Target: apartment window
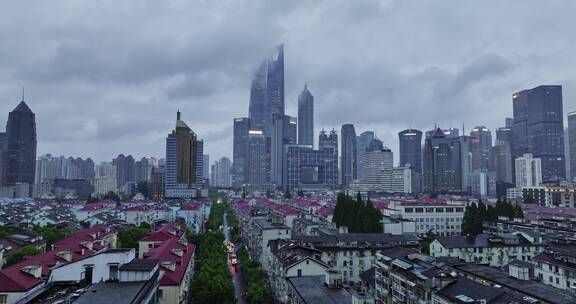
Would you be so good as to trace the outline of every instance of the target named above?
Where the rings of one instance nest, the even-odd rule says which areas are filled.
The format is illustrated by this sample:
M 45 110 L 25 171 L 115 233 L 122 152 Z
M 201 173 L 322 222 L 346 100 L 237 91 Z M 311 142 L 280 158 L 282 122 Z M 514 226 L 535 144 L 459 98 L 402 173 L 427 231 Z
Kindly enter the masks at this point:
M 6 304 L 7 302 L 7 295 L 0 295 L 0 304 Z
M 448 213 L 448 212 L 452 213 L 450 212 L 454 212 L 454 208 L 446 208 L 446 212 Z
M 456 208 L 456 210 L 455 208 L 456 212 L 464 212 L 464 209 L 462 208 Z
M 436 208 L 436 212 L 439 213 L 443 213 L 444 212 L 444 208 Z
M 415 212 L 418 213 L 422 213 L 423 212 L 423 208 L 415 208 Z
M 158 298 L 162 298 L 163 296 L 163 290 L 162 289 L 158 289 L 158 294 L 157 292 Z
M 552 283 L 553 283 L 553 277 L 551 276 L 549 276 L 549 282 Z
M 112 281 L 117 281 L 118 279 L 118 271 L 119 269 L 117 264 L 112 264 L 114 265 L 109 265 L 109 269 L 110 279 Z
M 426 212 L 429 213 L 430 213 L 434 212 L 434 208 L 426 208 Z
M 557 284 L 561 283 L 559 282 L 559 278 L 557 277 L 554 279 L 556 280 L 556 284 Z
M 343 261 L 343 266 L 347 266 L 347 261 Z
M 309 265 L 309 260 L 306 260 L 306 264 Z
M 412 208 L 405 208 L 405 213 L 413 213 L 414 209 Z
M 300 277 L 302 276 L 302 271 L 303 270 L 299 269 L 297 271 L 297 276 Z

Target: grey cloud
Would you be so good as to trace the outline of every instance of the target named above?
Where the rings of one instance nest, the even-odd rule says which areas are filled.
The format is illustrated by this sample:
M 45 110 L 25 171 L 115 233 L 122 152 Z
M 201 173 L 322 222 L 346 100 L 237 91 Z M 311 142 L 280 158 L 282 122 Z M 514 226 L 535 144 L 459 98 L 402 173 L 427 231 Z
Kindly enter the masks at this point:
M 21 85 L 26 85 L 27 101 L 37 115 L 40 153 L 75 155 L 105 160 L 123 152 L 138 156 L 163 156 L 165 135 L 173 128 L 175 111 L 180 109 L 189 125 L 206 141 L 207 152 L 215 158 L 231 156 L 232 118 L 247 115 L 250 79 L 255 68 L 275 45 L 284 42 L 286 50 L 286 104 L 288 114 L 296 114 L 297 95 L 307 82 L 316 100 L 316 128 L 340 128 L 341 123 L 355 123 L 358 132 L 373 128 L 387 145 L 397 152 L 396 132 L 408 126 L 429 130 L 435 123 L 458 126 L 463 122 L 468 126 L 482 124 L 494 129 L 502 125 L 504 117 L 511 115 L 511 93 L 546 82 L 564 84 L 565 111 L 575 109 L 573 88 L 576 81 L 572 68 L 576 63 L 576 38 L 571 31 L 576 25 L 571 15 L 576 8 L 576 3 L 569 0 L 545 3 L 535 0 L 466 2 L 460 1 L 341 0 L 309 1 L 100 1 L 96 2 L 4 0 L 0 14 L 0 95 L 0 124 L 5 124 L 7 113 L 18 103 Z

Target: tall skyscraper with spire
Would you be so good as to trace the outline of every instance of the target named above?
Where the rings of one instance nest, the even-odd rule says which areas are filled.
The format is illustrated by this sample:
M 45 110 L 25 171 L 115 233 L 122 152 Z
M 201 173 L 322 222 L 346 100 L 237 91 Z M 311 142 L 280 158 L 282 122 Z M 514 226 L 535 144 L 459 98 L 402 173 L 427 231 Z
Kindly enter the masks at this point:
M 303 90 L 300 94 L 298 98 L 298 144 L 303 145 L 309 145 L 313 147 L 314 141 L 314 98 L 308 89 L 307 85 L 305 85 Z
M 251 127 L 255 130 L 262 130 L 265 136 L 269 136 L 272 131 L 272 123 L 273 115 L 284 115 L 284 60 L 283 45 L 281 44 L 276 49 L 274 53 L 263 62 L 257 70 L 252 80 L 250 93 L 249 116 L 251 123 Z
M 21 101 L 14 110 L 9 113 L 5 135 L 0 135 L 0 143 L 3 142 L 3 146 L 0 150 L 0 155 L 2 158 L 0 170 L 2 184 L 10 186 L 21 183 L 33 184 L 35 177 L 36 157 L 37 139 L 36 132 L 35 115 L 24 101 L 24 90 Z

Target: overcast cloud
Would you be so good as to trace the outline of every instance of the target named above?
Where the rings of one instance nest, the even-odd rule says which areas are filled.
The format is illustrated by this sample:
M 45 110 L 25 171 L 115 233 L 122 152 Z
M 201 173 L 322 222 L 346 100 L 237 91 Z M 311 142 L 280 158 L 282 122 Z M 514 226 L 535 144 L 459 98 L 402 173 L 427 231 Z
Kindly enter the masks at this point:
M 576 110 L 576 36 L 575 1 L 518 0 L 514 1 L 407 0 L 391 1 L 156 1 L 3 0 L 0 6 L 0 122 L 3 131 L 8 114 L 19 102 L 21 86 L 26 86 L 26 101 L 36 114 L 38 133 L 38 154 L 91 157 L 99 161 L 110 160 L 119 153 L 131 154 L 138 158 L 144 156 L 163 157 L 165 138 L 173 127 L 177 108 L 183 112 L 183 118 L 205 142 L 206 150 L 213 159 L 232 155 L 232 118 L 247 116 L 250 78 L 263 58 L 278 44 L 285 43 L 286 89 L 287 114 L 296 115 L 297 96 L 306 82 L 315 98 L 316 133 L 322 128 L 339 130 L 342 123 L 355 123 L 357 133 L 372 129 L 398 156 L 398 131 L 410 127 L 429 130 L 437 123 L 444 127 L 485 125 L 492 130 L 503 125 L 505 117 L 512 115 L 512 92 L 542 84 L 561 84 L 564 88 L 564 112 Z

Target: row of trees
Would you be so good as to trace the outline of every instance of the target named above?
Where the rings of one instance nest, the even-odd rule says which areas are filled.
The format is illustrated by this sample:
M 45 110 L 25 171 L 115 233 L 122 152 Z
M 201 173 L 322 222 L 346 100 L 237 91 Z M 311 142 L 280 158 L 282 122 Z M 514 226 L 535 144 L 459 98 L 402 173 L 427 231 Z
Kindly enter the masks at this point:
M 248 303 L 255 304 L 265 304 L 272 303 L 272 297 L 265 285 L 266 281 L 265 275 L 258 262 L 250 258 L 250 257 L 244 246 L 239 246 L 241 247 L 237 250 L 237 254 L 240 260 L 240 268 L 245 280 L 247 295 L 246 299 Z
M 466 208 L 464 215 L 461 230 L 462 228 L 462 234 L 467 235 L 476 235 L 481 234 L 483 230 L 482 223 L 485 220 L 495 220 L 500 216 L 504 216 L 510 218 L 524 218 L 524 214 L 522 208 L 517 204 L 513 204 L 505 200 L 498 200 L 495 206 L 484 204 L 481 200 L 476 204 L 473 203 Z
M 382 215 L 378 209 L 374 208 L 369 198 L 364 202 L 360 193 L 357 194 L 356 200 L 346 193 L 340 192 L 337 197 L 337 203 L 333 215 L 332 221 L 339 227 L 344 226 L 348 227 L 348 231 L 352 233 L 381 233 L 383 228 L 381 223 Z
M 228 270 L 226 249 L 224 245 L 224 235 L 220 232 L 216 231 L 212 231 L 199 236 L 196 251 L 196 271 L 191 294 L 194 299 L 194 303 L 202 304 L 215 303 L 235 303 L 234 288 L 229 270 Z
M 137 252 L 139 245 L 139 241 L 143 239 L 150 231 L 151 229 L 150 225 L 146 223 L 142 223 L 139 227 L 124 227 L 118 229 L 118 241 L 117 248 L 134 248 Z

